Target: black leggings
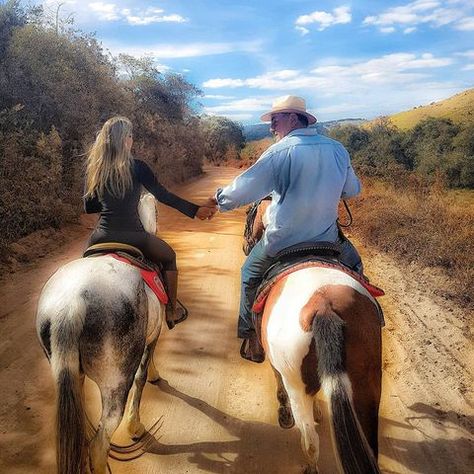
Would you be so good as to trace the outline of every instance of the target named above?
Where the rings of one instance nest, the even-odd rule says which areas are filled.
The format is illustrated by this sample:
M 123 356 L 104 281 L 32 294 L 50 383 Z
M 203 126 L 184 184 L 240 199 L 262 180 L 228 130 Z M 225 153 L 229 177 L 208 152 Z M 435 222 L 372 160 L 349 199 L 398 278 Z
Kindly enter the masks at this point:
M 89 240 L 88 246 L 100 243 L 117 242 L 134 246 L 141 250 L 146 258 L 156 263 L 160 263 L 165 271 L 177 271 L 176 260 L 176 254 L 169 244 L 155 236 L 145 232 L 131 232 L 113 231 L 100 229 L 96 229 L 91 236 Z

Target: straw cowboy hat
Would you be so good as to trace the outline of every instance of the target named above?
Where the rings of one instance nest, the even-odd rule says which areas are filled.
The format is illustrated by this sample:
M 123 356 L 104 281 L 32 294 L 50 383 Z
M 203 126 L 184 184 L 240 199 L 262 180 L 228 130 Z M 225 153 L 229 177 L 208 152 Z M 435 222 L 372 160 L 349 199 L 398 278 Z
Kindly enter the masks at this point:
M 306 111 L 306 104 L 304 99 L 299 97 L 289 95 L 278 98 L 273 102 L 271 111 L 266 113 L 261 116 L 261 120 L 265 122 L 271 121 L 272 114 L 281 113 L 289 113 L 293 112 L 302 115 L 306 116 L 310 125 L 316 123 L 317 119 L 312 115 Z

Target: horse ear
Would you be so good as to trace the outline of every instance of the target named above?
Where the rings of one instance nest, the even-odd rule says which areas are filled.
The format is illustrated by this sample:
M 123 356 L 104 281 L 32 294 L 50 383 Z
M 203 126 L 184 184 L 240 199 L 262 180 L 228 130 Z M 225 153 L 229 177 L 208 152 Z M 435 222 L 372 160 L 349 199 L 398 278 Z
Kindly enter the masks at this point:
M 154 196 L 148 192 L 142 192 L 142 194 L 138 206 L 138 212 L 140 220 L 146 232 L 155 235 L 158 229 L 157 226 L 157 213 Z

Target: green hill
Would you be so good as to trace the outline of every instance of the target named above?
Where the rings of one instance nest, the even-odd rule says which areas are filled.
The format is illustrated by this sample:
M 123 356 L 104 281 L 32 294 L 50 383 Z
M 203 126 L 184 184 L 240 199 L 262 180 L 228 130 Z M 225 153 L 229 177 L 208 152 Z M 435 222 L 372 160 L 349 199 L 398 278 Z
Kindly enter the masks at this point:
M 446 118 L 450 119 L 456 123 L 463 123 L 474 122 L 474 88 L 462 92 L 442 101 L 437 102 L 433 102 L 429 105 L 416 107 L 411 110 L 398 113 L 389 117 L 394 124 L 402 130 L 406 130 L 414 127 L 419 122 L 427 117 Z

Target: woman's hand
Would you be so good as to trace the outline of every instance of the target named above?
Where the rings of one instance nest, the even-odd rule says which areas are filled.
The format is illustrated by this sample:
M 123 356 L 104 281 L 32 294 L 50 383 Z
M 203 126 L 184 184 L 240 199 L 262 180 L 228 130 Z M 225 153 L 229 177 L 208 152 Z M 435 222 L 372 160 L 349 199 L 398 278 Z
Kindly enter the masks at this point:
M 217 211 L 217 206 L 214 205 L 213 207 L 203 206 L 199 207 L 196 216 L 201 220 L 211 219 Z

